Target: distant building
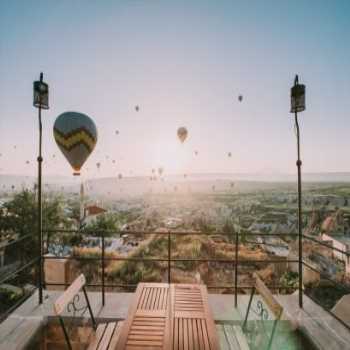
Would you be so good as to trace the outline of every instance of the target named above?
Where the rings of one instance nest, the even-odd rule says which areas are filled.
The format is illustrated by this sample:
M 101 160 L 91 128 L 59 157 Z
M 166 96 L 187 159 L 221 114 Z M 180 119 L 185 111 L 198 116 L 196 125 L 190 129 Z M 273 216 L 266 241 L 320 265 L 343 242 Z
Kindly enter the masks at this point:
M 96 220 L 99 215 L 105 213 L 106 211 L 106 210 L 95 205 L 91 205 L 84 208 L 84 221 L 83 221 L 85 225 L 88 224 L 90 224 Z
M 345 271 L 346 275 L 350 276 L 350 257 L 346 254 L 350 254 L 350 236 L 342 234 L 328 235 L 330 234 L 322 234 L 322 241 L 326 241 L 330 243 L 332 247 L 337 249 L 339 250 L 333 250 L 333 258 L 335 258 L 345 263 Z M 346 253 L 341 253 L 344 252 Z

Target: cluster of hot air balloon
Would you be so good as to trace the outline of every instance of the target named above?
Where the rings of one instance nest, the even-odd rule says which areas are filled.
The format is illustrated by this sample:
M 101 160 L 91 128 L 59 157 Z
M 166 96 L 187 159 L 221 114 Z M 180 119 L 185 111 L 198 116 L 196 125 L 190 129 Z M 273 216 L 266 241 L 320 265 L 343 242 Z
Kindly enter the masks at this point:
M 98 138 L 96 125 L 92 119 L 85 114 L 77 112 L 65 112 L 58 116 L 54 124 L 53 132 L 55 140 L 59 148 L 73 169 L 75 175 L 79 175 L 82 167 L 94 149 Z M 177 136 L 181 143 L 183 144 L 188 137 L 188 129 L 184 126 L 180 126 L 177 130 Z M 157 169 L 153 168 L 150 180 L 156 180 L 157 178 L 156 174 L 163 180 L 165 178 L 162 178 L 164 171 L 163 167 L 158 167 Z M 140 106 L 135 104 L 134 108 L 136 112 L 140 112 Z M 243 101 L 243 95 L 239 94 L 238 98 L 239 103 Z M 101 167 L 101 162 L 99 160 L 96 164 L 98 171 Z M 117 177 L 120 181 L 123 176 L 120 172 Z M 198 156 L 199 151 L 195 150 L 193 155 Z M 232 157 L 232 152 L 227 152 L 228 157 Z M 111 162 L 116 165 L 116 160 L 112 158 Z M 115 130 L 115 135 L 119 135 L 119 130 Z M 13 149 L 17 150 L 17 145 L 13 145 Z M 52 154 L 52 159 L 56 158 L 56 154 Z M 27 160 L 25 164 L 29 165 L 31 161 Z M 177 186 L 175 186 L 173 191 L 177 191 Z M 108 160 L 110 156 L 106 155 L 105 158 Z M 186 172 L 182 177 L 187 178 Z M 212 189 L 215 190 L 215 185 Z M 2 155 L 0 152 L 0 158 Z

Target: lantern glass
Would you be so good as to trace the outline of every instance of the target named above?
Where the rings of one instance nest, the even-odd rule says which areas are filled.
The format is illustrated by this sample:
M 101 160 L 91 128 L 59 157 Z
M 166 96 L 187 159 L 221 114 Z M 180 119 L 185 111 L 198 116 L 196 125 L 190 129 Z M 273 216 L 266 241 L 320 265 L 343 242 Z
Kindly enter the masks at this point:
M 49 95 L 49 93 L 48 84 L 45 83 L 41 81 L 35 81 L 33 84 L 33 90 L 34 94 L 33 99 L 33 105 L 38 108 L 40 107 L 43 109 L 49 109 L 48 99 Z
M 305 110 L 305 85 L 299 84 L 297 84 L 292 87 L 291 92 L 291 113 L 300 112 Z

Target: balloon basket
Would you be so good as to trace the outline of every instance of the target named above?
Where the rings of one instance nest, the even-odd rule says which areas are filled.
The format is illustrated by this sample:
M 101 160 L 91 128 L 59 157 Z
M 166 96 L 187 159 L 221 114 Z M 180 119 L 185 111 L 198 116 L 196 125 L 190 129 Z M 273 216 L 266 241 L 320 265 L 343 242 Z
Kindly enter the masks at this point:
M 73 172 L 73 176 L 80 176 L 80 172 Z

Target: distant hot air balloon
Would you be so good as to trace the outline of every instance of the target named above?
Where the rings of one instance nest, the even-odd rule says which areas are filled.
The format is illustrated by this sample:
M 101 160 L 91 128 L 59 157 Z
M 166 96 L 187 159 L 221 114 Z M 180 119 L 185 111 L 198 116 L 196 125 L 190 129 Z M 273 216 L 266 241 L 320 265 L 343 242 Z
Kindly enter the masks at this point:
M 117 162 L 114 160 L 112 160 L 112 163 L 115 164 Z
M 152 172 L 153 175 L 155 173 L 155 169 L 153 167 Z
M 102 163 L 98 162 L 97 161 L 96 166 L 99 170 L 101 165 L 101 164 Z
M 235 182 L 231 182 L 230 184 L 231 188 L 233 188 L 235 184 L 233 183 Z
M 118 174 L 118 179 L 122 179 L 122 177 L 123 177 L 121 173 Z
M 184 178 L 188 177 L 187 176 L 186 172 L 184 175 Z
M 242 102 L 243 98 L 242 94 L 241 96 L 240 94 L 238 97 L 239 102 Z
M 13 185 L 11 187 L 13 191 L 15 189 L 15 185 Z
M 195 155 L 197 156 L 198 155 L 198 151 L 195 151 Z
M 228 157 L 232 157 L 232 153 L 230 152 L 228 152 Z
M 27 159 L 26 164 L 30 164 L 30 163 Z
M 158 169 L 158 173 L 161 177 L 164 170 L 162 167 L 159 167 Z
M 179 127 L 177 131 L 177 135 L 178 137 L 182 143 L 186 140 L 188 133 L 187 129 L 184 127 Z
M 176 193 L 178 189 L 177 186 L 174 186 L 174 190 Z
M 117 129 L 115 132 L 116 135 L 119 135 L 119 131 Z
M 215 185 L 213 185 L 212 188 L 213 191 L 215 191 Z
M 54 126 L 54 136 L 57 144 L 60 149 L 74 170 L 74 175 L 80 175 L 80 170 L 83 165 L 95 147 L 97 140 L 97 130 L 95 124 L 91 118 L 84 114 L 76 112 L 65 112 L 57 117 Z
M 139 110 L 139 107 L 140 106 L 136 105 L 135 108 L 135 109 L 138 113 Z

